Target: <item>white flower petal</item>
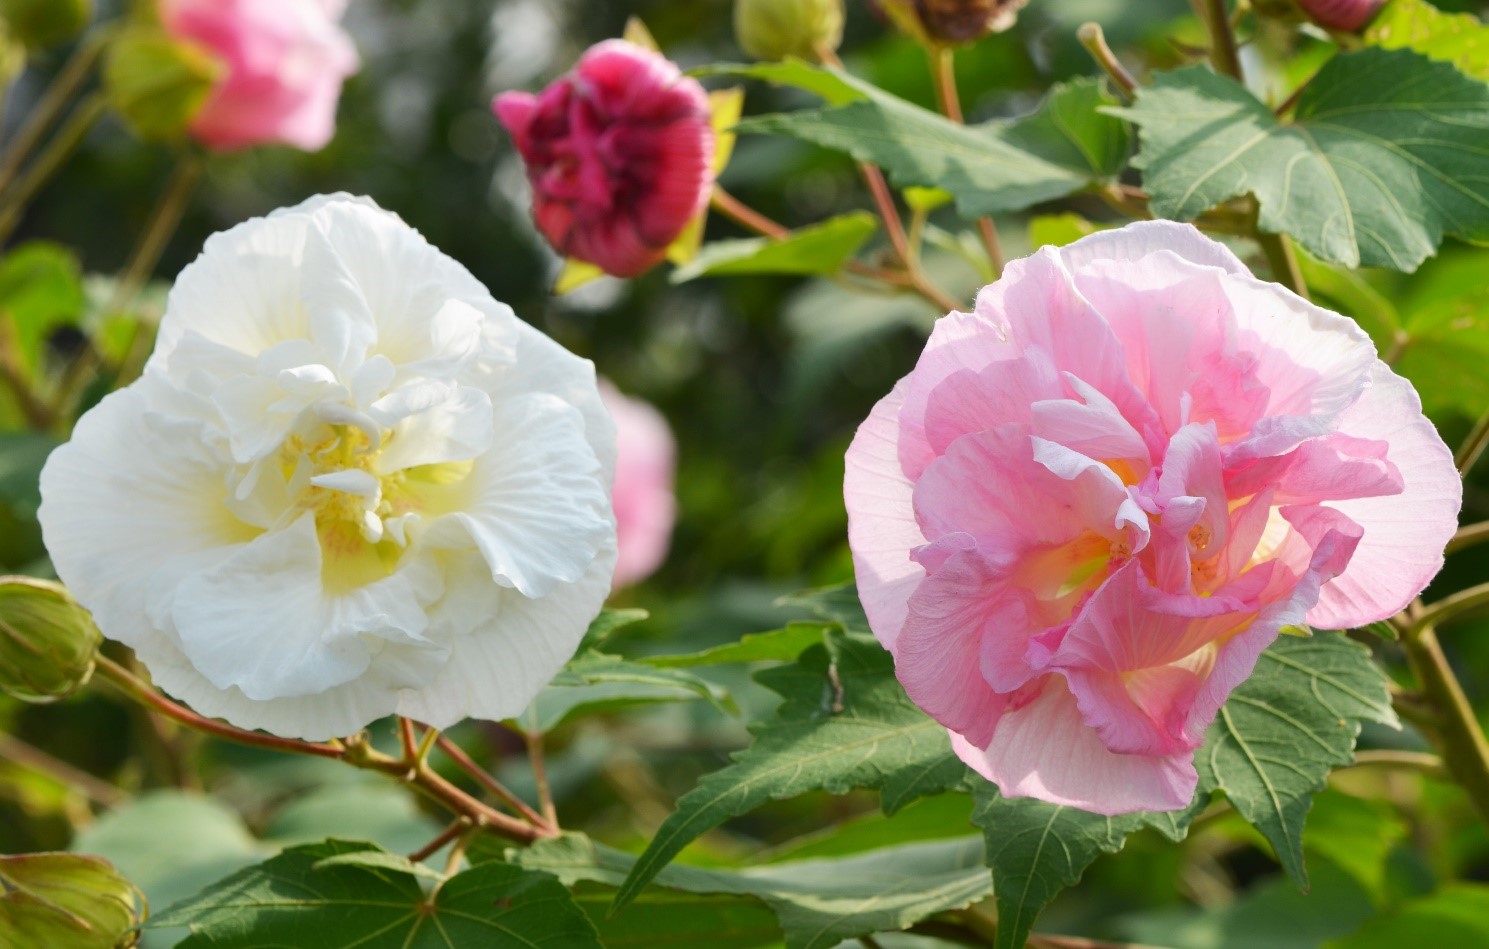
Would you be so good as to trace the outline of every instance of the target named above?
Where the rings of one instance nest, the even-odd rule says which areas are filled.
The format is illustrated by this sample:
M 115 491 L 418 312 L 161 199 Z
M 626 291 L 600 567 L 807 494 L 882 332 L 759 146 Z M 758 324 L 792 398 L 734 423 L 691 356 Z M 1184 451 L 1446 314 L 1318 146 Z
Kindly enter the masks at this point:
M 391 442 L 379 457 L 379 469 L 385 473 L 417 466 L 470 460 L 490 451 L 494 441 L 494 415 L 490 396 L 478 389 L 465 387 L 446 394 L 444 399 L 403 419 L 394 427 Z
M 168 595 L 182 577 L 226 560 L 259 532 L 240 522 L 219 503 L 223 493 L 221 461 L 202 440 L 200 423 L 174 420 L 154 410 L 170 397 L 158 380 L 148 378 L 127 389 L 111 394 L 80 420 L 70 441 L 53 452 L 40 477 L 42 504 L 38 515 L 55 569 L 110 637 L 136 647 L 152 635 L 149 612 L 151 597 Z
M 422 539 L 432 546 L 459 549 L 475 546 L 481 551 L 496 582 L 534 598 L 547 596 L 558 585 L 579 582 L 606 544 L 613 542 L 614 525 L 607 485 L 600 480 L 601 466 L 583 435 L 584 420 L 577 410 L 553 396 L 531 395 L 509 399 L 496 409 L 497 448 L 476 459 L 472 472 L 460 486 L 460 509 L 432 521 Z
M 452 651 L 450 660 L 425 688 L 402 693 L 397 712 L 437 728 L 446 728 L 466 717 L 499 720 L 518 717 L 572 655 L 609 592 L 616 556 L 613 542 L 599 553 L 579 582 L 559 587 L 542 599 L 529 599 L 517 591 L 491 586 L 484 562 L 472 554 L 448 573 L 446 599 L 432 615 L 431 637 L 450 640 Z M 463 635 L 456 634 L 472 614 L 489 618 L 482 628 Z

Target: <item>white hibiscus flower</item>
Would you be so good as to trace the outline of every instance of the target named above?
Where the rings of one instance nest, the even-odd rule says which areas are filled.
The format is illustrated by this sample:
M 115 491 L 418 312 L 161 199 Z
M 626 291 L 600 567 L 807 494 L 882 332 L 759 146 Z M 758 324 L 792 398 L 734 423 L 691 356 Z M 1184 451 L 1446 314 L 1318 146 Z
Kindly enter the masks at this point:
M 614 428 L 598 396 L 593 367 L 519 320 L 468 273 L 397 218 L 366 199 L 321 197 L 215 236 L 176 282 L 144 377 L 88 412 L 42 474 L 42 526 L 57 572 L 109 636 L 134 647 L 160 686 L 206 713 L 242 726 L 315 741 L 348 734 L 394 711 L 441 728 L 465 717 L 496 719 L 518 715 L 570 656 L 608 593 L 617 550 L 609 493 L 614 463 Z

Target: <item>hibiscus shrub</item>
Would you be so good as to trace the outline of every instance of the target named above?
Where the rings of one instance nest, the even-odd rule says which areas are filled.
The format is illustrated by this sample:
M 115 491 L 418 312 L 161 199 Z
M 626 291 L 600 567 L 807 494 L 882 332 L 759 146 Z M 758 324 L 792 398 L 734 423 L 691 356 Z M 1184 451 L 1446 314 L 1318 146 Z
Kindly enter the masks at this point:
M 1167 0 L 1115 6 L 1070 0 L 723 0 L 614 21 L 614 5 L 308 0 L 154 0 L 126 5 L 0 0 L 0 69 L 19 117 L 0 158 L 0 518 L 0 947 L 782 946 L 1280 946 L 1489 945 L 1488 653 L 1478 644 L 1489 511 L 1480 459 L 1489 443 L 1489 255 L 1489 25 L 1428 0 Z M 147 214 L 99 212 L 142 191 L 137 164 L 174 162 Z M 117 276 L 83 275 L 97 260 L 125 260 Z

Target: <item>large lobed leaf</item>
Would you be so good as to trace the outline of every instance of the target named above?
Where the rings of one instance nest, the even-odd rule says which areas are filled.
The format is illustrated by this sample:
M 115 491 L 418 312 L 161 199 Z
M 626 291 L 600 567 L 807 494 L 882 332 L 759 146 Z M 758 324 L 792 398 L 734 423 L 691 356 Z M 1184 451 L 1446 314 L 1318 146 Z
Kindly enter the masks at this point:
M 420 871 L 407 861 L 368 844 L 331 840 L 322 843 L 292 848 L 257 866 L 246 868 L 171 907 L 151 922 L 151 927 L 192 926 L 193 935 L 180 944 L 180 949 L 247 949 L 272 945 L 284 949 L 451 949 L 475 945 L 492 949 L 602 949 L 594 928 L 562 884 L 549 875 L 502 863 L 486 864 L 451 877 L 427 895 L 418 878 Z
M 1252 193 L 1259 202 L 1259 227 L 1266 232 L 1290 234 L 1315 255 L 1349 266 L 1377 265 L 1410 272 L 1435 252 L 1446 233 L 1470 241 L 1489 240 L 1489 177 L 1482 173 L 1489 149 L 1489 85 L 1467 77 L 1452 66 L 1407 50 L 1367 49 L 1334 56 L 1307 86 L 1297 104 L 1294 123 L 1286 124 L 1239 84 L 1200 65 L 1158 75 L 1131 108 L 1112 110 L 1140 126 L 1141 149 L 1134 163 L 1142 170 L 1155 214 L 1188 221 L 1224 201 Z
M 785 932 L 787 949 L 829 949 L 857 936 L 903 929 L 935 913 L 965 907 L 986 897 L 993 884 L 982 859 L 982 840 L 965 836 L 953 839 L 905 844 L 840 858 L 805 860 L 733 871 L 676 866 L 663 868 L 656 882 L 667 889 L 650 891 L 647 895 L 671 893 L 675 901 L 682 894 L 728 894 L 759 899 L 769 906 Z M 571 885 L 584 880 L 615 887 L 634 875 L 635 857 L 594 843 L 576 834 L 511 853 L 509 858 L 527 868 L 543 870 Z M 622 920 L 635 915 L 644 899 L 613 918 Z M 695 944 L 715 945 L 711 936 L 699 936 L 694 929 Z M 747 945 L 742 933 L 725 930 L 718 935 L 738 938 Z
M 1372 662 L 1368 650 L 1339 633 L 1321 631 L 1308 638 L 1283 636 L 1261 655 L 1254 674 L 1235 690 L 1222 708 L 1196 760 L 1201 794 L 1221 790 L 1235 810 L 1267 838 L 1287 872 L 1302 886 L 1308 882 L 1302 850 L 1303 826 L 1315 792 L 1321 789 L 1331 768 L 1353 761 L 1353 749 L 1363 721 L 1398 727 L 1384 673 Z
M 1063 889 L 1077 883 L 1087 867 L 1100 855 L 1114 853 L 1121 849 L 1128 835 L 1145 826 L 1154 826 L 1176 841 L 1184 837 L 1194 809 L 1176 814 L 1133 814 L 1108 817 L 1027 798 L 1005 798 L 990 784 L 978 784 L 973 822 L 985 830 L 987 862 L 992 869 L 998 908 L 998 949 L 1016 949 L 1024 945 L 1039 911 Z
M 1020 209 L 1077 192 L 1119 173 L 1130 152 L 1130 133 L 1124 121 L 1098 111 L 1115 103 L 1098 80 L 1079 79 L 1055 87 L 1036 113 L 1014 120 L 965 127 L 867 84 L 854 81 L 853 88 L 862 98 L 838 107 L 761 116 L 743 121 L 738 131 L 786 135 L 850 154 L 855 158 L 884 168 L 900 186 L 938 187 L 953 195 L 961 212 L 970 217 Z
M 785 698 L 774 718 L 751 726 L 755 741 L 727 767 L 704 778 L 696 789 L 683 797 L 636 863 L 616 900 L 619 907 L 631 901 L 687 844 L 705 832 L 772 799 L 785 798 L 820 789 L 839 794 L 855 788 L 879 789 L 885 810 L 891 812 L 914 799 L 956 787 L 965 780 L 966 768 L 952 755 L 946 731 L 912 704 L 894 677 L 892 658 L 877 643 L 838 630 L 827 630 L 823 644 L 806 650 L 796 664 L 763 670 L 755 678 Z

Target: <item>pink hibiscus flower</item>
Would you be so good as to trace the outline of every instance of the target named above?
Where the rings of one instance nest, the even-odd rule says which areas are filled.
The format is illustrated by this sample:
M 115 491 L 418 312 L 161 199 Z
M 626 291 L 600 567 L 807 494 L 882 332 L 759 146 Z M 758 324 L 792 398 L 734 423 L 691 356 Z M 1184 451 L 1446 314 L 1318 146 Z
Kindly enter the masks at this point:
M 608 40 L 588 49 L 574 69 L 536 96 L 519 92 L 502 93 L 493 103 L 493 111 L 510 132 L 525 163 L 533 191 L 533 216 L 537 227 L 560 254 L 597 265 L 611 275 L 627 277 L 643 273 L 663 260 L 667 249 L 709 202 L 715 142 L 707 94 L 696 80 L 682 76 L 675 65 L 657 53 L 621 40 Z
M 612 496 L 617 528 L 618 557 L 613 581 L 616 588 L 631 585 L 651 575 L 663 562 L 668 551 L 676 515 L 674 484 L 677 445 L 665 418 L 651 404 L 624 395 L 603 377 L 599 382 L 602 401 L 616 423 L 616 469 Z
M 276 142 L 311 151 L 322 149 L 334 135 L 336 110 L 344 80 L 358 70 L 360 61 L 353 43 L 338 24 L 347 0 L 161 0 L 162 24 L 172 37 L 201 46 L 222 62 L 225 73 L 189 126 L 192 136 L 209 148 L 227 151 Z
M 1437 572 L 1460 505 L 1461 487 L 1449 453 L 1409 384 L 1391 372 L 1355 323 L 1252 276 L 1228 250 L 1187 225 L 1147 221 L 1010 263 L 1003 278 L 980 293 L 973 313 L 952 313 L 938 323 L 916 368 L 877 405 L 848 451 L 845 493 L 860 594 L 874 632 L 896 659 L 897 674 L 911 698 L 951 731 L 956 753 L 1009 796 L 1031 796 L 1104 814 L 1183 808 L 1197 787 L 1193 756 L 1215 714 L 1285 625 L 1349 628 L 1391 616 L 1417 595 Z

